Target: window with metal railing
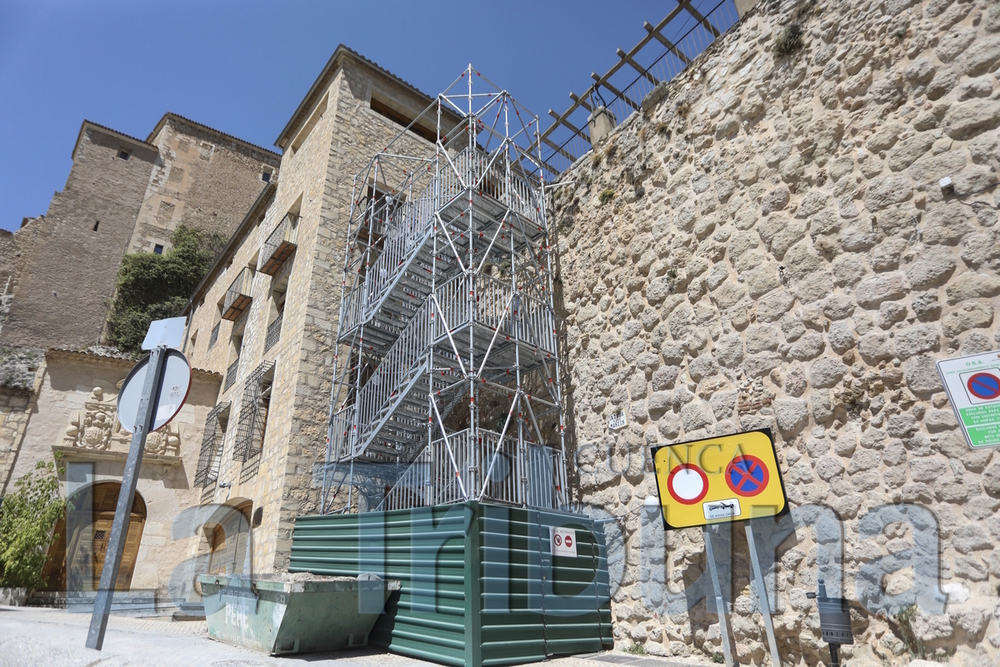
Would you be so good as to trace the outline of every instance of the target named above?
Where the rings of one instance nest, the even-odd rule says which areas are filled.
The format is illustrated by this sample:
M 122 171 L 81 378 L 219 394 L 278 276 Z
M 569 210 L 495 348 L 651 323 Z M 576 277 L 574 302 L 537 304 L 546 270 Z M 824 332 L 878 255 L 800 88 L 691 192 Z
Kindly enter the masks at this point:
M 251 373 L 246 382 L 240 412 L 234 450 L 234 460 L 245 461 L 262 452 L 266 434 L 271 392 L 274 375 L 275 362 L 264 362 Z
M 230 365 L 227 369 L 223 387 L 223 391 L 227 391 L 234 383 L 238 373 L 240 359 L 238 356 Z
M 244 267 L 237 274 L 227 291 L 223 301 L 222 309 L 222 319 L 234 321 L 249 307 L 252 301 L 251 291 L 254 271 L 249 267 Z
M 210 349 L 214 346 L 218 339 L 221 322 L 217 322 L 211 331 L 210 337 L 208 345 L 208 349 Z
M 275 275 L 297 248 L 297 236 L 299 216 L 294 213 L 287 213 L 264 243 L 261 249 L 259 271 L 268 275 Z
M 223 451 L 225 435 L 228 425 L 230 402 L 223 402 L 216 406 L 207 416 L 200 455 L 195 477 L 195 485 L 203 488 L 213 484 L 217 481 Z
M 264 351 L 267 352 L 280 340 L 283 317 L 283 311 L 267 326 Z

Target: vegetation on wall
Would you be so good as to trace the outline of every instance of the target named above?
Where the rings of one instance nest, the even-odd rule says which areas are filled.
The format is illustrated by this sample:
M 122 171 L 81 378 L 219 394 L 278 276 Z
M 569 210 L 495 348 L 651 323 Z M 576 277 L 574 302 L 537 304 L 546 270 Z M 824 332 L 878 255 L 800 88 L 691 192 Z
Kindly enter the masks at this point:
M 41 350 L 0 345 L 0 386 L 17 389 L 29 390 L 33 388 L 35 376 L 43 355 Z
M 39 461 L 32 472 L 25 475 L 15 482 L 13 491 L 4 496 L 0 508 L 0 587 L 37 589 L 45 584 L 42 574 L 48 547 L 53 538 L 53 528 L 65 510 L 65 502 L 59 494 L 59 482 L 56 476 L 54 463 Z
M 151 321 L 179 316 L 195 289 L 207 273 L 227 241 L 222 235 L 180 226 L 171 235 L 172 248 L 161 255 L 149 253 L 130 254 L 124 257 L 118 274 L 116 292 L 108 322 L 108 342 L 124 352 L 137 355 Z
M 794 22 L 785 27 L 775 39 L 774 50 L 774 54 L 778 57 L 783 57 L 792 53 L 798 50 L 802 47 L 802 31 L 800 26 Z

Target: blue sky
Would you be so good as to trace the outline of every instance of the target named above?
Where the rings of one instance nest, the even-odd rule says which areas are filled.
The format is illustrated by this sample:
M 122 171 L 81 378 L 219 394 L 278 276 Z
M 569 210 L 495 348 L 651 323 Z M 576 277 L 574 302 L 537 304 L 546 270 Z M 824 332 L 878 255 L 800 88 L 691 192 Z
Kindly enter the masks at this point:
M 590 85 L 590 72 L 603 73 L 616 62 L 615 48 L 628 50 L 644 36 L 643 21 L 658 23 L 675 5 L 674 1 L 474 2 L 207 1 L 176 0 L 156 3 L 143 0 L 0 0 L 0 228 L 17 229 L 23 217 L 44 214 L 53 193 L 63 187 L 71 165 L 71 152 L 83 118 L 144 139 L 164 112 L 172 111 L 269 149 L 338 43 L 344 43 L 431 95 L 446 87 L 469 62 L 543 117 L 550 107 L 561 113 L 570 104 L 569 91 L 581 93 Z

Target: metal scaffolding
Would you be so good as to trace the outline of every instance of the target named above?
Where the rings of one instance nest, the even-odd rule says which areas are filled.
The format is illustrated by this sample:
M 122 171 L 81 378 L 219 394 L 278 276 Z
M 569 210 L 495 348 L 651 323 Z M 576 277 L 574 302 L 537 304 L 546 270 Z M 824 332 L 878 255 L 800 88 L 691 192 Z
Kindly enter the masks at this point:
M 424 155 L 412 153 L 419 140 L 405 129 L 354 178 L 335 362 L 322 499 L 323 512 L 388 510 L 478 500 L 538 508 L 556 508 L 567 504 L 563 406 L 560 386 L 549 239 L 538 119 L 470 66 L 411 124 L 436 125 L 436 142 Z

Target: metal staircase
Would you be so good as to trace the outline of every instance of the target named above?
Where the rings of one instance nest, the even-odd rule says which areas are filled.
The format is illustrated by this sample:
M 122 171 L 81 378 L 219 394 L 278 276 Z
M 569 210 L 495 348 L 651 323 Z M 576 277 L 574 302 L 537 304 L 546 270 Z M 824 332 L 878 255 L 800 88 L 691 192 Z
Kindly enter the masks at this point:
M 425 111 L 438 117 L 438 140 L 423 154 L 402 154 L 417 143 L 404 132 L 355 177 L 348 233 L 323 486 L 323 511 L 362 511 L 484 499 L 523 506 L 553 508 L 566 503 L 563 425 L 543 178 L 536 118 L 470 68 Z M 473 90 L 473 77 L 487 92 Z

